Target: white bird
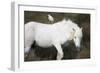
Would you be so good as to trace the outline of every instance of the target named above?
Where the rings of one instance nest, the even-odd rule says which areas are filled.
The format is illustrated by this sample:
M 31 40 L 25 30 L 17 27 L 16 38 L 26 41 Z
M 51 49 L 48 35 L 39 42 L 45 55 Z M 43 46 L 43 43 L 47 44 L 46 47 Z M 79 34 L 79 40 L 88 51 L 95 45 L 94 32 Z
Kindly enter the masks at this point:
M 48 20 L 52 22 L 54 21 L 54 19 L 49 13 L 48 15 Z

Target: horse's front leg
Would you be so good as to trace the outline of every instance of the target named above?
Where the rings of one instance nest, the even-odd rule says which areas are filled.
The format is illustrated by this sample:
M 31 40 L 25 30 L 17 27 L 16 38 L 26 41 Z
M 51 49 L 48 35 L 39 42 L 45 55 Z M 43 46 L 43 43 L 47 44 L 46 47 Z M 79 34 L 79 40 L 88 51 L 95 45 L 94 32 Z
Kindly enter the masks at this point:
M 54 45 L 56 48 L 58 53 L 57 54 L 57 60 L 61 60 L 63 57 L 63 51 L 60 44 L 54 44 Z

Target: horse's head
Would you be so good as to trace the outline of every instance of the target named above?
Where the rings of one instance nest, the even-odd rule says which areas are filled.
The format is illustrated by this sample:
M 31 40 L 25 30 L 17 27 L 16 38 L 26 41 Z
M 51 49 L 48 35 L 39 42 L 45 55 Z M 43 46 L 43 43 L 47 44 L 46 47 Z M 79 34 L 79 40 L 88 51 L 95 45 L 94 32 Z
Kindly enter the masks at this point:
M 82 36 L 82 28 L 77 29 L 77 30 L 73 28 L 74 33 L 75 31 L 73 38 L 75 45 L 76 46 L 79 51 L 80 49 Z
M 75 46 L 77 47 L 78 50 L 80 50 L 80 47 L 81 47 L 81 39 L 82 39 L 82 28 L 79 27 L 76 23 L 73 22 L 69 19 L 66 21 L 66 19 L 63 19 L 63 21 L 59 23 L 60 27 L 64 28 L 62 30 L 66 33 L 67 32 L 68 33 L 69 32 L 70 33 L 70 37 L 69 34 L 66 34 L 66 36 L 69 36 L 68 40 L 73 40 L 75 44 Z M 66 31 L 66 30 L 68 30 Z M 61 25 L 60 24 L 61 24 Z

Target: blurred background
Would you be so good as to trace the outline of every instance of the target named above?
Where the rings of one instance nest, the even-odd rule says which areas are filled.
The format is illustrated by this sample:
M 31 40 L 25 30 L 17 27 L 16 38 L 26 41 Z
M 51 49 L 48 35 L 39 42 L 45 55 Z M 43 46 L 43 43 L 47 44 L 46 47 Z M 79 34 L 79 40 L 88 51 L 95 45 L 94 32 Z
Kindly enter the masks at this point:
M 73 42 L 74 41 L 69 42 L 69 43 L 66 47 L 66 44 L 62 45 L 63 51 L 64 51 L 64 55 L 63 59 L 85 59 L 90 58 L 90 23 L 91 25 L 90 20 L 90 14 L 69 13 L 65 13 L 49 12 L 44 12 L 28 11 L 24 11 L 24 24 L 26 24 L 28 22 L 33 21 L 43 23 L 45 23 L 49 25 L 53 25 L 52 24 L 62 20 L 65 18 L 66 20 L 70 19 L 74 22 L 78 24 L 78 26 L 83 28 L 83 36 L 81 44 L 81 51 L 77 51 L 75 46 Z M 24 56 L 24 60 L 27 61 L 33 61 L 48 60 L 56 60 L 57 51 L 55 47 L 53 46 L 48 48 L 44 48 L 40 47 L 37 45 L 32 45 L 32 48 L 28 55 L 25 54 Z M 48 14 L 52 16 L 54 19 L 54 21 L 52 21 L 48 20 Z

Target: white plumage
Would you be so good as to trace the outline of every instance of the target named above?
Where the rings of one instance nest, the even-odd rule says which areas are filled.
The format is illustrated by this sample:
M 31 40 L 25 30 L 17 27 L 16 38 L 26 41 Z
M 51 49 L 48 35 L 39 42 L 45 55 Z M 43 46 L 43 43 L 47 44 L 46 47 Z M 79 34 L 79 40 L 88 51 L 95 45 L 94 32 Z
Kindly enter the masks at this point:
M 54 21 L 54 19 L 49 13 L 48 15 L 48 20 L 52 22 Z

